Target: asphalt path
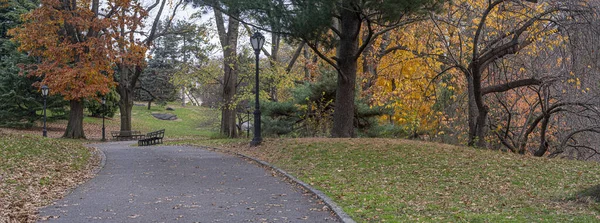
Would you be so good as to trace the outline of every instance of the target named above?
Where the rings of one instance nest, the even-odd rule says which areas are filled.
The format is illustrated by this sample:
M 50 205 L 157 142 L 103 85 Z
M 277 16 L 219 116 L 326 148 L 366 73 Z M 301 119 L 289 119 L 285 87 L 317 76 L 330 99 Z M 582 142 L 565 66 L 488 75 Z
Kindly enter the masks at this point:
M 105 153 L 105 164 L 96 177 L 78 187 L 64 198 L 40 210 L 39 216 L 42 222 L 223 222 L 337 222 L 337 219 L 322 202 L 296 185 L 288 182 L 271 171 L 259 166 L 255 163 L 238 157 L 210 151 L 201 148 L 182 146 L 152 146 L 140 147 L 130 146 L 133 142 L 112 142 L 93 145 Z

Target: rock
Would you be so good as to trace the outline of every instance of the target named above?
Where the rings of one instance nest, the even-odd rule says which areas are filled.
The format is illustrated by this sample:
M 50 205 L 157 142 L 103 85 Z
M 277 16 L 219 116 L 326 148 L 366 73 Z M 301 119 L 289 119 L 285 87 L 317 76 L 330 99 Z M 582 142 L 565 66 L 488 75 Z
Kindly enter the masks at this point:
M 151 115 L 158 119 L 163 120 L 176 120 L 177 118 L 177 116 L 173 114 L 164 114 L 158 113 L 154 113 Z
M 244 132 L 245 131 L 249 130 L 252 126 L 253 125 L 248 122 L 244 122 L 241 124 L 241 128 Z
M 169 111 L 173 111 L 176 109 L 170 108 L 172 107 L 168 107 L 165 109 Z

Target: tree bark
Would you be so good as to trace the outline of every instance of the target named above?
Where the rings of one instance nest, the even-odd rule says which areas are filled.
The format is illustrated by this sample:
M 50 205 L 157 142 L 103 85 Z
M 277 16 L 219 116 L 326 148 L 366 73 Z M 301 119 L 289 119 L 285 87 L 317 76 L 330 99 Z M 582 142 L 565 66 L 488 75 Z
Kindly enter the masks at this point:
M 358 46 L 358 35 L 360 30 L 361 22 L 360 16 L 354 8 L 352 1 L 344 1 L 344 5 L 341 9 L 340 23 L 341 27 L 340 41 L 337 54 L 338 55 L 337 64 L 339 68 L 336 94 L 335 107 L 333 118 L 333 127 L 331 131 L 331 136 L 335 138 L 345 138 L 354 137 L 354 112 L 355 108 L 354 101 L 355 96 L 357 64 Z
M 84 106 L 82 100 L 70 100 L 70 106 L 69 119 L 65 133 L 64 132 L 63 138 L 71 138 L 76 139 L 85 138 L 83 127 L 83 122 L 84 114 L 83 116 Z
M 539 157 L 543 156 L 547 151 L 548 149 L 548 143 L 546 138 L 546 134 L 549 122 L 550 116 L 549 114 L 545 114 L 543 119 L 540 131 L 540 144 L 538 150 L 537 149 L 534 153 L 534 156 Z
M 230 138 L 234 138 L 237 137 L 236 119 L 235 104 L 234 97 L 237 91 L 237 81 L 238 77 L 237 72 L 237 53 L 236 49 L 237 47 L 239 22 L 232 17 L 238 18 L 240 13 L 232 13 L 228 22 L 227 32 L 225 29 L 225 22 L 223 18 L 222 12 L 217 9 L 214 9 L 216 24 L 217 22 L 217 29 L 223 52 L 223 69 L 224 73 L 223 84 L 223 101 L 220 132 Z
M 119 74 L 120 74 L 118 82 L 120 83 L 117 88 L 120 98 L 119 103 L 121 126 L 120 131 L 131 131 L 132 129 L 131 117 L 134 100 L 134 88 L 133 84 L 136 83 L 139 76 L 132 73 L 130 69 L 124 65 L 120 64 L 119 67 Z M 141 68 L 135 70 L 138 70 L 141 72 Z

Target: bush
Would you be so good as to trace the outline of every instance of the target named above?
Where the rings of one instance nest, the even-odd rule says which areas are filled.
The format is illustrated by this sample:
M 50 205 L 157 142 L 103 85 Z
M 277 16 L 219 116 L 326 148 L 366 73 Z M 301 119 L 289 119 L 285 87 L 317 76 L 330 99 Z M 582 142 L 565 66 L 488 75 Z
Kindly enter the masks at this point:
M 263 108 L 263 115 L 262 119 L 265 135 L 289 135 L 303 137 L 328 137 L 333 124 L 333 115 L 335 104 L 336 79 L 335 78 L 337 74 L 331 72 L 323 74 L 317 82 L 313 83 L 305 83 L 295 89 L 292 93 L 293 97 L 292 101 L 280 102 L 262 102 Z M 372 128 L 378 125 L 377 117 L 384 114 L 384 110 L 378 107 L 371 107 L 362 100 L 355 100 L 356 107 L 355 114 L 355 127 L 360 134 L 366 134 Z
M 120 97 L 118 93 L 117 93 L 115 89 L 113 89 L 104 97 L 106 98 L 106 102 L 105 106 L 102 105 L 100 101 L 95 99 L 87 100 L 85 102 L 85 106 L 91 114 L 91 116 L 96 117 L 102 117 L 103 112 L 106 117 L 114 117 L 114 116 L 116 112 L 119 108 L 118 103 L 120 99 Z M 103 96 L 99 96 L 100 99 Z

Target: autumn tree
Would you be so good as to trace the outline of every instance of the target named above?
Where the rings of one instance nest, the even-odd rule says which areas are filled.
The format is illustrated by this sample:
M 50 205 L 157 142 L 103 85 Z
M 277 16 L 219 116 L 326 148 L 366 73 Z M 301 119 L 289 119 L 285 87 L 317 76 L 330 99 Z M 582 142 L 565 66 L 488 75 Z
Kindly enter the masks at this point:
M 567 18 L 559 15 L 575 11 L 578 4 L 574 2 L 567 4 L 561 1 L 546 1 L 538 3 L 533 0 L 523 1 L 501 0 L 494 1 L 456 1 L 448 2 L 446 6 L 446 13 L 439 15 L 432 15 L 431 32 L 438 34 L 437 45 L 430 48 L 435 49 L 441 49 L 443 53 L 437 52 L 431 52 L 438 60 L 446 65 L 444 72 L 452 70 L 457 71 L 463 75 L 462 79 L 466 82 L 468 99 L 468 145 L 485 147 L 486 130 L 490 127 L 487 122 L 490 108 L 486 104 L 484 96 L 503 92 L 522 87 L 542 85 L 541 76 L 522 76 L 514 75 L 506 79 L 500 78 L 490 71 L 490 66 L 506 62 L 528 49 L 532 48 L 533 43 L 549 40 L 548 36 L 554 35 L 559 28 L 557 21 Z
M 39 58 L 40 62 L 27 67 L 29 74 L 44 78 L 35 86 L 47 85 L 52 89 L 51 94 L 60 94 L 70 101 L 70 108 L 69 121 L 63 137 L 72 138 L 84 138 L 83 123 L 83 99 L 96 97 L 98 93 L 103 94 L 107 93 L 116 84 L 112 81 L 113 65 L 117 58 L 111 48 L 113 44 L 110 34 L 102 31 L 111 26 L 111 20 L 99 17 L 99 1 L 71 1 L 43 0 L 40 7 L 27 14 L 23 18 L 25 23 L 21 26 L 9 31 L 20 44 L 19 50 L 28 52 L 30 56 Z
M 434 136 L 438 134 L 438 127 L 441 111 L 435 107 L 437 90 L 436 72 L 441 67 L 441 63 L 431 57 L 423 56 L 431 35 L 429 31 L 423 28 L 424 21 L 405 25 L 396 30 L 388 32 L 367 47 L 360 60 L 360 72 L 359 79 L 363 90 L 362 95 L 370 101 L 371 105 L 387 107 L 390 111 L 389 115 L 381 117 L 382 123 L 389 123 L 405 135 L 411 138 L 417 138 L 425 135 Z M 379 30 L 386 27 L 378 27 Z
M 111 27 L 110 32 L 116 34 L 112 37 L 115 44 L 114 49 L 117 55 L 120 55 L 118 61 L 115 62 L 116 66 L 114 78 L 118 84 L 117 89 L 120 96 L 119 107 L 121 115 L 121 131 L 127 131 L 132 129 L 131 118 L 135 92 L 139 79 L 147 65 L 145 58 L 147 50 L 151 47 L 156 38 L 165 35 L 167 31 L 159 32 L 158 30 L 161 18 L 164 14 L 169 12 L 167 4 L 169 0 L 157 0 L 147 7 L 143 7 L 139 1 L 134 4 L 124 5 L 119 3 L 113 5 L 117 10 L 109 10 L 107 16 L 117 18 Z M 162 25 L 165 27 L 170 27 L 175 14 L 183 4 L 183 1 L 174 1 L 167 21 Z M 143 24 L 147 22 L 148 14 L 154 15 L 150 26 L 145 30 Z M 138 35 L 138 34 L 142 34 L 143 40 Z

